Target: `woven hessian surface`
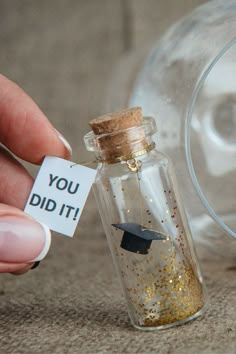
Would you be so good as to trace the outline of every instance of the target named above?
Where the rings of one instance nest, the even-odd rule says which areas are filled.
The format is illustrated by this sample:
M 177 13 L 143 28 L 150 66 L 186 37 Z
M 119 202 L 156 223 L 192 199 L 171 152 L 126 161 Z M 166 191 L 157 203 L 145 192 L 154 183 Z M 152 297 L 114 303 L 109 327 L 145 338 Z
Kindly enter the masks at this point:
M 210 303 L 204 316 L 183 326 L 157 332 L 142 332 L 132 328 L 99 218 L 94 200 L 91 195 L 74 238 L 70 240 L 62 236 L 55 235 L 50 253 L 40 267 L 22 276 L 1 275 L 0 286 L 0 354 L 77 353 L 87 354 L 99 353 L 216 354 L 236 354 L 236 260 L 229 259 L 227 254 L 218 257 L 210 253 L 201 254 L 201 263 L 208 290 Z M 205 0 L 147 0 L 49 0 L 0 0 L 0 44 L 1 48 L 0 65 L 1 72 L 22 86 L 36 101 L 58 130 L 62 132 L 70 142 L 74 151 L 73 161 L 82 161 L 91 157 L 84 150 L 82 137 L 88 130 L 88 121 L 97 116 L 106 113 L 102 107 L 106 97 L 106 88 L 112 68 L 123 55 L 154 41 L 173 22 L 189 10 Z
M 86 210 L 81 224 L 74 239 L 68 240 L 61 236 L 54 237 L 54 243 L 50 254 L 40 267 L 24 276 L 18 277 L 7 275 L 1 277 L 0 298 L 0 333 L 1 353 L 145 353 L 176 354 L 180 353 L 193 354 L 234 354 L 236 350 L 236 333 L 235 329 L 236 307 L 235 288 L 236 290 L 235 263 L 232 259 L 227 261 L 220 257 L 213 256 L 202 259 L 202 268 L 209 295 L 209 304 L 205 315 L 185 325 L 163 331 L 143 332 L 135 329 L 131 326 L 127 313 L 125 301 L 122 295 L 107 244 L 99 221 L 91 220 L 94 208 L 90 199 L 91 210 Z

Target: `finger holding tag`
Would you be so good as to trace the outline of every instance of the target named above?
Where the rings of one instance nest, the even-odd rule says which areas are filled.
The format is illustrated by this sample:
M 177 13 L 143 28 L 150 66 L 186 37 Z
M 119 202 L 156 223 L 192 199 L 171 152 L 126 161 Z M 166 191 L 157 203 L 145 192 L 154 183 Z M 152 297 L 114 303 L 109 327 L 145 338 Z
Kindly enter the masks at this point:
M 37 222 L 20 210 L 10 206 L 0 204 L 0 273 L 22 271 L 32 267 L 32 262 L 43 260 L 49 250 L 51 242 L 51 234 L 48 227 Z

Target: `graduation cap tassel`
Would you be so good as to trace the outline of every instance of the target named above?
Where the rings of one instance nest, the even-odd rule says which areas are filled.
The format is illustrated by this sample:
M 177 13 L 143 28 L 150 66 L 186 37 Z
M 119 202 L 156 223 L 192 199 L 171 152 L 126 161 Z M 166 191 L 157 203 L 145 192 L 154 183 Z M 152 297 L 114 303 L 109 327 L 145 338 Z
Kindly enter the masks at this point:
M 138 194 L 139 199 L 140 207 L 141 225 L 144 225 L 143 208 L 143 200 L 141 192 L 141 189 L 139 171 L 140 171 L 142 167 L 142 163 L 140 160 L 136 160 L 134 157 L 134 159 L 126 161 L 127 166 L 129 170 L 136 173 L 137 177 L 138 190 L 139 196 Z
M 146 228 L 144 221 L 144 216 L 143 212 L 144 208 L 144 201 L 142 197 L 141 186 L 141 182 L 140 184 L 141 178 L 139 172 L 140 172 L 142 167 L 142 163 L 140 160 L 136 160 L 135 158 L 131 160 L 127 160 L 126 163 L 128 168 L 131 172 L 135 172 L 137 176 L 138 192 L 138 196 L 140 207 L 140 216 L 141 224 L 145 230 Z

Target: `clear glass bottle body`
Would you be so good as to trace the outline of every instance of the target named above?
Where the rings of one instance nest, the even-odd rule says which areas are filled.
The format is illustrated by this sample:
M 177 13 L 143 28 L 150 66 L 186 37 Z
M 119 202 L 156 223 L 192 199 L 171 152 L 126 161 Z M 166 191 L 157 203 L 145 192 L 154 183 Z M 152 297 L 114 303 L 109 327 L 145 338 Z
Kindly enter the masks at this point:
M 167 157 L 154 149 L 134 159 L 139 165 L 138 171 L 132 171 L 126 161 L 110 164 L 102 162 L 98 165 L 97 176 L 94 187 L 94 191 L 105 231 L 116 269 L 119 276 L 128 307 L 129 316 L 133 325 L 137 328 L 147 330 L 160 329 L 180 324 L 196 317 L 202 313 L 206 299 L 202 279 L 194 251 L 190 232 L 179 196 L 171 163 Z M 155 239 L 151 241 L 145 254 L 128 250 L 121 245 L 125 232 L 112 225 L 124 223 L 141 225 L 143 230 L 152 230 L 163 236 L 165 239 Z

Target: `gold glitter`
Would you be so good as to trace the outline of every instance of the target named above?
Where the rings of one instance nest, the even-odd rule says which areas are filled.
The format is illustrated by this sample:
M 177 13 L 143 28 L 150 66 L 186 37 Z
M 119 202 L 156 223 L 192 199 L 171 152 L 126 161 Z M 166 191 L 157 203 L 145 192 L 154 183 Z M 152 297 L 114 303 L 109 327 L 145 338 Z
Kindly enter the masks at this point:
M 182 250 L 185 244 L 185 236 L 181 231 L 181 224 L 178 233 L 178 241 L 173 241 L 171 237 L 167 235 L 166 239 L 157 243 L 153 243 L 149 253 L 145 256 L 137 254 L 133 255 L 120 248 L 120 238 L 117 237 L 119 258 L 124 282 L 127 286 L 127 295 L 129 299 L 129 306 L 131 306 L 131 311 L 135 314 L 137 323 L 141 327 L 158 327 L 163 325 L 167 325 L 186 320 L 198 312 L 204 305 L 204 299 L 202 285 L 198 279 L 198 275 L 194 271 L 192 261 L 189 254 L 184 254 Z
M 202 286 L 193 270 L 191 265 L 186 260 L 178 261 L 178 272 L 173 272 L 176 266 L 175 252 L 174 255 L 162 269 L 159 269 L 159 275 L 146 278 L 144 278 L 144 286 L 143 286 L 128 292 L 132 295 L 130 299 L 140 320 L 140 326 L 145 327 L 155 327 L 173 323 L 179 321 L 184 320 L 198 312 L 204 306 Z

